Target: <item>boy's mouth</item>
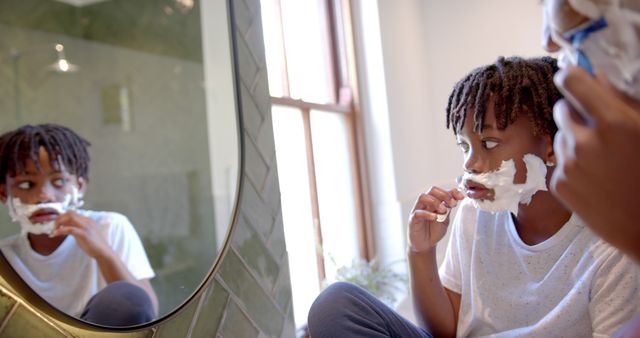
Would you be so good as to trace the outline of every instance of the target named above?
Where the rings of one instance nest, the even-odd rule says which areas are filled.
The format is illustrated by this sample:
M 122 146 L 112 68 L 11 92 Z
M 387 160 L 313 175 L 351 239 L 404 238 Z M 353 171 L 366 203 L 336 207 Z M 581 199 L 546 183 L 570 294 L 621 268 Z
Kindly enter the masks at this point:
M 58 211 L 57 211 L 53 209 L 47 208 L 45 209 L 41 209 L 34 212 L 29 218 L 30 221 L 35 224 L 41 223 L 45 223 L 53 221 L 57 220 L 56 219 L 59 215 Z
M 487 200 L 492 201 L 495 197 L 495 190 L 486 188 L 485 186 L 479 183 L 475 182 L 471 180 L 464 180 L 464 186 L 465 194 L 470 198 L 478 200 Z

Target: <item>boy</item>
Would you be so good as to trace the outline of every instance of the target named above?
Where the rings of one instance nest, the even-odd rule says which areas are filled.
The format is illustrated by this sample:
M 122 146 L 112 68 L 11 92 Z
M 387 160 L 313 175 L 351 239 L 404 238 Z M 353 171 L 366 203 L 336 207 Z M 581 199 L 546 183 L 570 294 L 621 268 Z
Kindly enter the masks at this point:
M 20 223 L 21 233 L 2 240 L 0 250 L 23 280 L 44 299 L 61 311 L 96 324 L 112 326 L 126 326 L 144 323 L 153 319 L 157 311 L 157 300 L 149 280 L 154 274 L 138 235 L 126 217 L 112 212 L 100 212 L 78 209 L 82 204 L 82 196 L 87 187 L 89 161 L 88 142 L 66 127 L 52 124 L 27 125 L 0 136 L 0 200 L 6 205 L 13 220 Z
M 476 69 L 459 82 L 451 93 L 447 109 L 447 126 L 452 128 L 464 157 L 464 174 L 460 189 L 445 190 L 435 186 L 419 196 L 410 217 L 408 229 L 409 257 L 414 305 L 421 328 L 415 326 L 362 290 L 347 284 L 335 284 L 324 291 L 312 306 L 309 316 L 309 326 L 312 337 L 484 337 L 554 337 L 608 337 L 633 315 L 640 302 L 640 278 L 631 261 L 598 238 L 546 190 L 556 162 L 552 141 L 556 128 L 552 118 L 552 106 L 561 97 L 551 80 L 558 66 L 552 57 L 525 59 L 513 57 Z M 461 201 L 442 266 L 438 269 L 435 253 L 436 246 L 446 233 L 449 220 L 438 218 Z

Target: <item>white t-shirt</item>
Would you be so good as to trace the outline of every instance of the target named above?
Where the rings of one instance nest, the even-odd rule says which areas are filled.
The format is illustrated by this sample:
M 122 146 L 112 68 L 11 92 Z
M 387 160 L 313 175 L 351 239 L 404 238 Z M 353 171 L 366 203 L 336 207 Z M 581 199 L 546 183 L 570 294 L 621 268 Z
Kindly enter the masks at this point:
M 532 246 L 525 244 L 519 236 L 509 212 L 493 214 L 477 210 L 467 201 L 463 201 L 452 225 L 452 232 L 440 272 L 443 285 L 450 290 L 462 294 L 457 329 L 457 337 L 609 337 L 640 309 L 640 276 L 635 264 L 617 250 L 597 237 L 574 215 L 559 231 L 546 241 Z
M 0 241 L 0 249 L 12 266 L 27 284 L 44 299 L 57 308 L 71 315 L 78 316 L 82 311 L 91 297 L 107 285 L 102 276 L 96 261 L 85 253 L 77 244 L 73 236 L 67 236 L 60 246 L 50 255 L 44 256 L 32 250 L 26 236 L 14 235 Z M 147 279 L 155 276 L 145 252 L 140 239 L 132 225 L 126 217 L 120 214 L 112 212 L 100 212 L 78 209 L 78 213 L 94 220 L 98 226 L 101 233 L 113 250 L 117 253 L 134 277 L 138 279 Z

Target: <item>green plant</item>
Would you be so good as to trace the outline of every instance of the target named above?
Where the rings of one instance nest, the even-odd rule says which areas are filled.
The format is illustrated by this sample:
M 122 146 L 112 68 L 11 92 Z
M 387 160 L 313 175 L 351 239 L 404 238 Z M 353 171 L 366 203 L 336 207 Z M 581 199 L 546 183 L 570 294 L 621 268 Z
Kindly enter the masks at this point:
M 406 275 L 395 271 L 391 268 L 393 264 L 382 265 L 376 257 L 369 261 L 362 260 L 362 259 L 354 261 L 351 265 L 340 267 L 336 273 L 336 280 L 341 281 L 350 282 L 359 286 L 367 290 L 379 299 L 392 306 L 396 303 L 398 292 L 406 290 L 407 286 L 408 280 Z

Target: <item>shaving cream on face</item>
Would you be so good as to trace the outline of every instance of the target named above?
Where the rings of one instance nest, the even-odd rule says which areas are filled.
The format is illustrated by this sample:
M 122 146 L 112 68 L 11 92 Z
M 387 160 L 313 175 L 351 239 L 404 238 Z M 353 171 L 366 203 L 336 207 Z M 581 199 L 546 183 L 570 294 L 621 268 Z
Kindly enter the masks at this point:
M 77 188 L 73 187 L 72 193 L 65 196 L 65 200 L 62 202 L 49 203 L 31 204 L 24 204 L 17 198 L 11 196 L 8 200 L 8 204 L 9 214 L 12 220 L 19 223 L 21 227 L 21 234 L 25 236 L 28 232 L 35 235 L 44 234 L 49 234 L 53 233 L 55 221 L 51 221 L 44 223 L 32 223 L 30 219 L 31 216 L 38 211 L 47 209 L 54 210 L 59 214 L 63 213 L 81 206 L 83 204 L 82 199 L 82 195 L 78 192 Z
M 509 211 L 517 215 L 519 203 L 526 204 L 530 203 L 532 196 L 539 191 L 547 191 L 546 180 L 547 169 L 545 163 L 537 156 L 530 154 L 526 154 L 523 159 L 527 169 L 527 175 L 525 183 L 521 184 L 515 184 L 513 183 L 516 172 L 514 160 L 503 161 L 501 165 L 497 170 L 485 173 L 475 174 L 466 172 L 463 176 L 462 182 L 472 181 L 482 185 L 486 188 L 494 191 L 494 200 L 484 200 L 472 199 L 473 205 L 483 211 L 494 212 Z M 461 190 L 465 191 L 464 187 L 461 183 Z

